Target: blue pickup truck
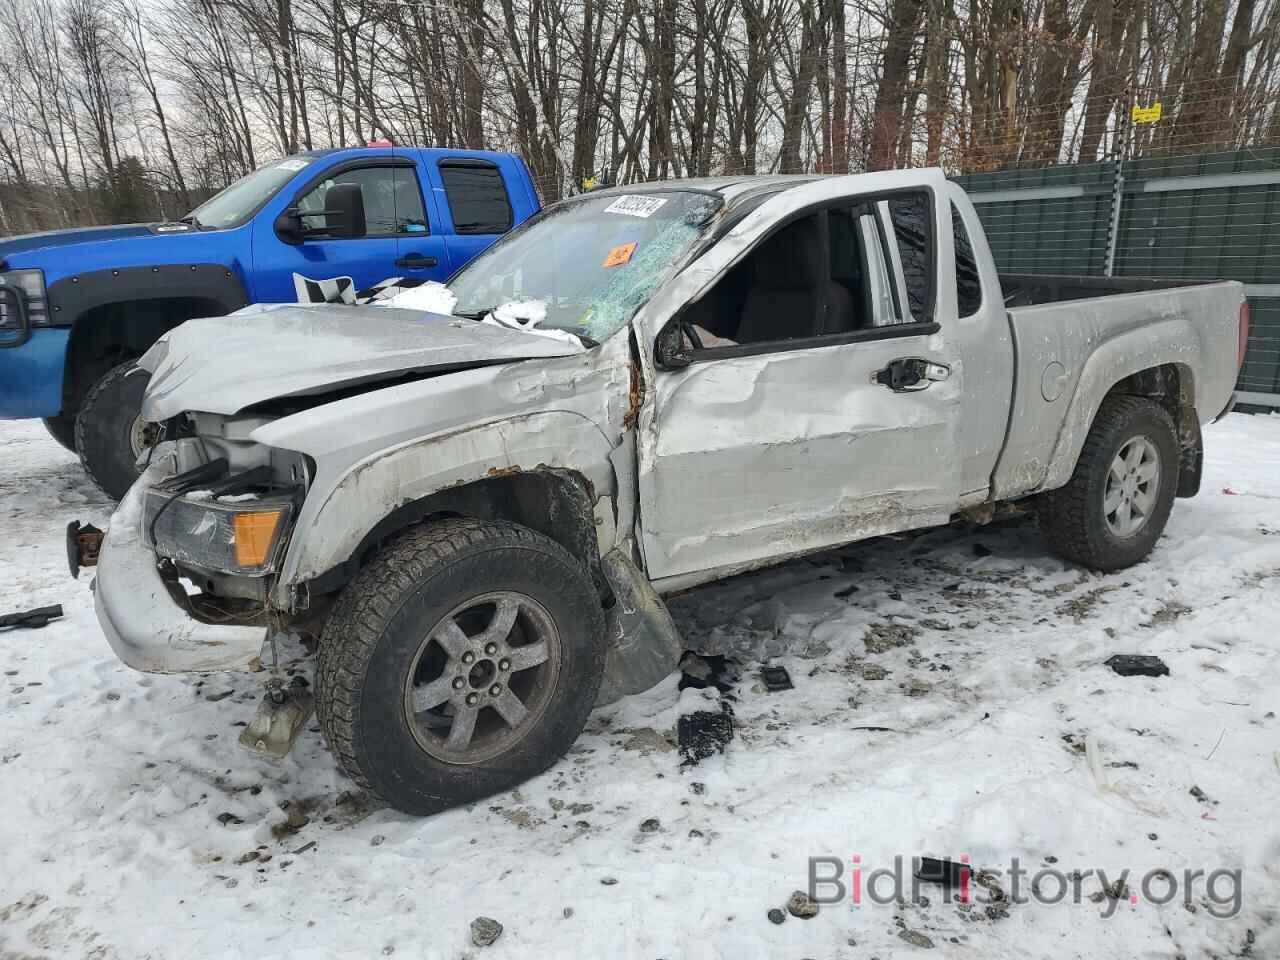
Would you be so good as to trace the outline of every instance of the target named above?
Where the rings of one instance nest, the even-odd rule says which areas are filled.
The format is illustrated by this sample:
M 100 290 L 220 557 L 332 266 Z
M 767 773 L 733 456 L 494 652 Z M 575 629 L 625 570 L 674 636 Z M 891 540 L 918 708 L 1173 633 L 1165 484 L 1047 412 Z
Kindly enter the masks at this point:
M 0 239 L 0 419 L 42 418 L 56 440 L 78 453 L 87 471 L 106 492 L 119 498 L 136 478 L 135 462 L 156 431 L 138 415 L 147 377 L 132 362 L 166 331 L 191 318 L 228 314 L 250 303 L 296 301 L 295 274 L 315 281 L 349 276 L 358 290 L 393 276 L 442 282 L 506 231 L 539 211 L 539 200 L 525 163 L 516 155 L 482 151 L 375 146 L 311 152 L 272 162 L 237 181 L 177 222 L 74 229 Z

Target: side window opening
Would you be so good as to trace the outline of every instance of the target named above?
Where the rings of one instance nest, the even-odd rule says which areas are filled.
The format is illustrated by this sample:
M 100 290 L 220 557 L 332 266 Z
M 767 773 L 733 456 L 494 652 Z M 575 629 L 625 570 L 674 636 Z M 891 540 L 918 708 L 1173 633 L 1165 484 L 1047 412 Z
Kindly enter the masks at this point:
M 958 314 L 960 318 L 971 316 L 981 310 L 982 300 L 982 288 L 976 261 L 969 236 L 958 209 L 952 202 L 951 211 L 955 259 Z
M 498 234 L 507 232 L 512 226 L 513 214 L 504 179 L 496 165 L 483 161 L 455 160 L 442 160 L 439 167 L 456 234 Z
M 428 227 L 421 193 L 415 169 L 405 166 L 384 166 L 380 167 L 364 167 L 340 172 L 318 184 L 298 201 L 297 205 L 303 213 L 314 213 L 326 209 L 326 196 L 329 188 L 337 184 L 354 183 L 361 187 L 366 219 L 366 237 L 391 236 L 404 233 L 427 233 Z M 311 226 L 319 226 L 319 217 L 308 221 Z
M 933 308 L 932 215 L 927 192 L 915 191 L 880 201 L 865 201 L 819 211 L 792 221 L 764 240 L 681 315 L 689 350 L 818 339 L 894 325 L 928 322 Z

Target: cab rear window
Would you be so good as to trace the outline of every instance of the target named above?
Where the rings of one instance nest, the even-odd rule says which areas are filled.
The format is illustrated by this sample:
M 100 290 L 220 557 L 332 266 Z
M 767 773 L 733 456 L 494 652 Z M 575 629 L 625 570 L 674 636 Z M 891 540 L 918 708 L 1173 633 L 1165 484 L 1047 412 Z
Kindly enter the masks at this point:
M 506 232 L 513 225 L 513 213 L 502 174 L 495 165 L 481 161 L 459 160 L 443 160 L 439 167 L 456 234 L 497 234 Z

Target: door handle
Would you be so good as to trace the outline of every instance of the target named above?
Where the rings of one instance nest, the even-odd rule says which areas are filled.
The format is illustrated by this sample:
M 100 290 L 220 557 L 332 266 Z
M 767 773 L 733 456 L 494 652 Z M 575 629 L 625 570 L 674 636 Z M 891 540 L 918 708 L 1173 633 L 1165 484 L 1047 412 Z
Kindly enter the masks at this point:
M 438 262 L 437 257 L 426 256 L 419 254 L 408 254 L 397 259 L 394 263 L 398 266 L 409 268 L 428 268 L 437 266 Z
M 895 392 L 911 392 L 927 389 L 932 383 L 945 381 L 951 373 L 949 366 L 928 361 L 922 358 L 899 358 L 892 361 L 884 368 L 872 374 L 872 382 L 886 387 Z

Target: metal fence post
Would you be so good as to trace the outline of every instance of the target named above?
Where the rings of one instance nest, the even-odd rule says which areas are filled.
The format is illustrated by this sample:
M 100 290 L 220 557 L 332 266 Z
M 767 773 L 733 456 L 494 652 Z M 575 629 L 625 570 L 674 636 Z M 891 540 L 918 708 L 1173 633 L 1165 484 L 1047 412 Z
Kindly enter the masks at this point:
M 1117 149 L 1113 178 L 1110 217 L 1107 238 L 1105 262 L 1105 277 L 1113 277 L 1118 243 L 1121 212 L 1123 202 L 1124 166 L 1129 150 L 1129 143 L 1132 132 L 1133 91 L 1129 90 L 1126 99 L 1126 106 L 1116 132 Z

